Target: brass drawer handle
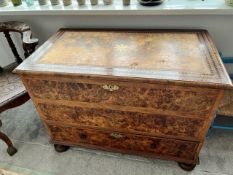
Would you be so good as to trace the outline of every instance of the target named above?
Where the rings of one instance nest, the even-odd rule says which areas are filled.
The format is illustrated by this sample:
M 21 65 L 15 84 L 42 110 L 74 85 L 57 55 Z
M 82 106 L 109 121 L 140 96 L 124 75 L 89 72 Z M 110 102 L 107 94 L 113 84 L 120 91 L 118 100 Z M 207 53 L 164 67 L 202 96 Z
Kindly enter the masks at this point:
M 113 92 L 111 91 L 115 91 L 119 89 L 119 86 L 115 85 L 105 84 L 107 85 L 103 85 L 102 87 L 103 89 Z
M 111 133 L 110 136 L 111 137 L 115 139 L 119 139 L 125 137 L 121 134 L 117 133 Z

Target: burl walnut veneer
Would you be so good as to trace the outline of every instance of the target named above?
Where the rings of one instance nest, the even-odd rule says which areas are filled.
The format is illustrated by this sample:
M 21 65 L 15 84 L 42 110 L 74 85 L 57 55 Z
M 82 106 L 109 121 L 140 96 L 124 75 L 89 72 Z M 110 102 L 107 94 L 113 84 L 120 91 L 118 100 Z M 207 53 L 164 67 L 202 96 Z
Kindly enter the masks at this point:
M 100 149 L 174 160 L 184 169 L 189 170 L 193 169 L 198 162 L 198 156 L 203 143 L 204 139 L 219 103 L 223 95 L 224 90 L 232 87 L 231 82 L 220 59 L 219 55 L 207 31 L 201 30 L 186 31 L 182 30 L 152 30 L 148 31 L 128 30 L 83 30 L 61 29 L 29 58 L 15 70 L 21 77 L 50 135 L 52 143 L 56 144 L 57 151 L 59 146 L 81 146 L 89 148 Z

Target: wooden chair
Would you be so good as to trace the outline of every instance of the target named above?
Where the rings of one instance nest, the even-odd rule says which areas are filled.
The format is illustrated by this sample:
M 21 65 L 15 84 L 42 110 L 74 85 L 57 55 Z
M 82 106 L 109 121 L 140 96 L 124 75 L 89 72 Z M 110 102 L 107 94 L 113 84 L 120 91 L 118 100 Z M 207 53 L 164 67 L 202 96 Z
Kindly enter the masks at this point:
M 30 99 L 30 98 L 22 83 L 20 79 L 17 75 L 13 74 L 12 71 L 15 67 L 16 66 L 22 62 L 23 60 L 19 55 L 15 46 L 10 36 L 10 32 L 17 32 L 21 34 L 23 50 L 24 50 L 24 54 L 25 58 L 26 58 L 35 51 L 35 49 L 38 44 L 38 39 L 32 38 L 31 37 L 31 31 L 29 26 L 24 23 L 20 22 L 10 21 L 12 22 L 0 22 L 0 32 L 3 32 L 12 51 L 14 55 L 16 60 L 15 64 L 13 64 L 4 69 L 0 67 L 0 113 L 11 108 L 17 107 L 18 106 L 24 103 Z M 11 141 L 7 136 L 7 135 L 0 131 L 0 139 L 1 139 L 6 143 L 8 147 L 7 150 L 8 154 L 12 156 L 13 155 L 17 152 L 17 150 L 13 145 Z M 0 119 L 0 128 L 2 125 L 2 123 Z

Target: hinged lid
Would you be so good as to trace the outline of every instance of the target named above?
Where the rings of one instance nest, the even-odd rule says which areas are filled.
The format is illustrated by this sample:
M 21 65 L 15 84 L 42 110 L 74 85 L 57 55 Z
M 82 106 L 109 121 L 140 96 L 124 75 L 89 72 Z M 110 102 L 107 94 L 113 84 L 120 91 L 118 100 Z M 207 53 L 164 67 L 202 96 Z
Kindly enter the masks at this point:
M 62 29 L 44 44 L 29 58 L 16 69 L 16 72 L 23 73 L 27 72 L 34 73 L 48 73 L 48 72 L 80 75 L 122 77 L 128 78 L 151 79 L 162 81 L 167 80 L 172 81 L 193 82 L 203 84 L 225 86 L 231 86 L 231 82 L 222 63 L 219 55 L 207 31 L 201 30 L 190 31 L 180 30 L 153 30 L 149 31 L 127 30 L 74 30 Z

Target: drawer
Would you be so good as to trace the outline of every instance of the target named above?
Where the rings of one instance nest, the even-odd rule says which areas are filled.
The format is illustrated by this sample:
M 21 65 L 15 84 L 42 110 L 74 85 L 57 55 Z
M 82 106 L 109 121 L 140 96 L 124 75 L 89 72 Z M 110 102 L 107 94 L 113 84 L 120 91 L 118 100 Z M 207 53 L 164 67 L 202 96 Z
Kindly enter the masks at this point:
M 196 118 L 177 117 L 173 117 L 162 115 L 150 114 L 134 112 L 105 109 L 91 108 L 71 107 L 62 105 L 42 104 L 37 105 L 42 113 L 45 120 L 50 121 L 63 123 L 68 125 L 85 126 L 96 127 L 100 128 L 121 130 L 129 132 L 144 132 L 145 134 L 156 135 L 168 135 L 178 137 L 184 137 L 197 138 L 202 129 L 204 124 L 204 120 Z
M 31 95 L 39 99 L 50 100 L 61 100 L 81 102 L 92 103 L 104 105 L 114 105 L 132 107 L 137 107 L 150 109 L 155 110 L 160 113 L 173 114 L 179 115 L 200 116 L 204 117 L 208 115 L 215 101 L 218 94 L 218 90 L 211 90 L 205 89 L 201 90 L 197 90 L 193 88 L 177 86 L 173 87 L 157 85 L 152 86 L 148 87 L 144 85 L 127 84 L 116 82 L 117 86 L 113 86 L 113 82 L 109 83 L 105 82 L 101 84 L 82 83 L 70 82 L 66 82 L 54 81 L 50 80 L 26 79 L 26 84 L 30 89 Z M 103 86 L 105 85 L 112 85 L 110 86 Z
M 125 153 L 133 153 L 145 155 L 162 157 L 164 156 L 172 158 L 184 159 L 193 160 L 195 155 L 196 150 L 198 146 L 198 143 L 171 139 L 158 138 L 154 137 L 145 137 L 138 135 L 125 134 L 114 132 L 109 132 L 96 130 L 86 129 L 81 129 L 73 127 L 65 127 L 50 125 L 48 125 L 49 130 L 50 130 L 52 135 L 52 139 L 54 142 L 61 143 L 69 145 L 74 145 L 89 146 L 102 149 L 117 151 Z

